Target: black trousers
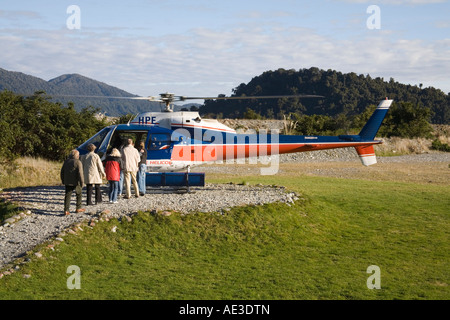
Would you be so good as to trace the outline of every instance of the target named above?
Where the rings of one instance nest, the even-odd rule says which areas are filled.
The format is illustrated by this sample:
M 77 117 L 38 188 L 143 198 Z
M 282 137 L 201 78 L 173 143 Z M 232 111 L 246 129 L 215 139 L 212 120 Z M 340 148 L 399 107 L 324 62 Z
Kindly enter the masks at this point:
M 76 209 L 80 209 L 82 204 L 82 187 L 78 185 L 79 186 L 72 186 L 66 185 L 65 187 L 65 191 L 64 210 L 65 212 L 69 211 L 71 199 L 73 191 L 75 191 L 76 195 Z
M 88 184 L 86 185 L 87 201 L 87 205 L 93 205 L 92 200 L 92 195 L 93 189 L 95 186 L 95 204 L 98 204 L 102 202 L 102 194 L 100 188 L 100 184 Z

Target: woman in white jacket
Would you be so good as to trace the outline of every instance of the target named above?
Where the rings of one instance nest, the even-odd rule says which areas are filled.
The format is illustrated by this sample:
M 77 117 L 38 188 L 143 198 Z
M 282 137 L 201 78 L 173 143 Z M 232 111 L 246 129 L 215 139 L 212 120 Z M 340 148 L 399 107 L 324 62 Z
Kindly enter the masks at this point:
M 95 185 L 95 204 L 98 204 L 102 202 L 102 196 L 100 186 L 103 183 L 102 178 L 106 177 L 104 170 L 103 165 L 100 158 L 94 151 L 97 147 L 93 144 L 89 144 L 87 147 L 89 153 L 82 157 L 82 161 L 84 174 L 84 178 L 87 189 L 86 191 L 87 195 L 87 205 L 93 205 L 92 200 L 92 194 L 93 188 Z

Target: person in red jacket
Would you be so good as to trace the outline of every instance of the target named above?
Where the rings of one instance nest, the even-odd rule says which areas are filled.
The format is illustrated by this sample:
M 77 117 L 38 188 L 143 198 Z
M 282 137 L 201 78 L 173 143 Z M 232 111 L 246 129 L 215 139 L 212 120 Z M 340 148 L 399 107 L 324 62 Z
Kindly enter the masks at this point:
M 115 147 L 107 157 L 104 162 L 106 178 L 109 182 L 110 187 L 109 192 L 109 203 L 117 203 L 118 191 L 119 186 L 120 174 L 121 170 L 123 170 L 123 161 L 120 152 Z

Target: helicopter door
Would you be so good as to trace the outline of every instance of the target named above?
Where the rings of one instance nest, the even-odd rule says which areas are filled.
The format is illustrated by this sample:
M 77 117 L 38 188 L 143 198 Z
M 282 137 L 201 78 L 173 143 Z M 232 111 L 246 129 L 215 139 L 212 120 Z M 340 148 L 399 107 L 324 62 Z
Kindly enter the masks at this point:
M 107 127 L 100 131 L 81 145 L 77 148 L 82 156 L 84 154 L 88 153 L 87 146 L 90 144 L 94 144 L 96 147 L 96 152 L 98 152 L 105 142 L 109 142 L 111 135 L 115 128 Z
M 146 143 L 148 134 L 148 131 L 134 131 L 126 129 L 127 130 L 121 130 L 117 129 L 112 135 L 112 137 L 109 142 L 109 146 L 107 148 L 108 154 L 114 148 L 121 150 L 125 146 L 128 139 L 132 139 L 135 144 L 135 147 L 138 148 L 140 141 Z
M 103 161 L 104 156 L 105 157 L 106 157 L 107 151 L 108 146 L 112 136 L 115 131 L 116 127 L 113 128 L 113 129 L 109 131 L 101 143 L 99 149 L 98 147 L 97 153 Z

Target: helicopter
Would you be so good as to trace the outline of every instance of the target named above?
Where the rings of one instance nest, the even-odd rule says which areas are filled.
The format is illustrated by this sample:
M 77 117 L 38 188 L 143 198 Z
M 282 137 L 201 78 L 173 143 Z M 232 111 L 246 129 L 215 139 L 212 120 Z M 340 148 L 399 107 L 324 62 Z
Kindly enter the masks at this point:
M 171 173 L 177 178 L 177 172 L 182 172 L 175 184 L 186 185 L 204 185 L 204 176 L 191 172 L 191 168 L 208 163 L 230 163 L 244 159 L 268 159 L 275 158 L 280 154 L 340 148 L 354 147 L 363 165 L 368 166 L 375 164 L 376 160 L 374 145 L 381 144 L 381 140 L 374 139 L 393 101 L 387 98 L 381 101 L 368 121 L 357 135 L 322 136 L 314 135 L 281 135 L 277 132 L 239 133 L 215 119 L 203 119 L 197 111 L 173 111 L 173 102 L 191 100 L 232 99 L 273 99 L 289 97 L 302 98 L 324 98 L 316 95 L 266 96 L 243 96 L 193 97 L 179 96 L 166 92 L 157 96 L 141 97 L 116 97 L 120 99 L 135 99 L 162 102 L 165 106 L 161 112 L 144 112 L 137 115 L 126 124 L 112 125 L 104 128 L 77 148 L 81 155 L 86 154 L 88 145 L 93 143 L 96 147 L 96 151 L 103 159 L 112 148 L 119 148 L 127 139 L 131 139 L 135 142 L 144 142 L 147 150 L 147 183 L 153 185 L 168 185 Z

